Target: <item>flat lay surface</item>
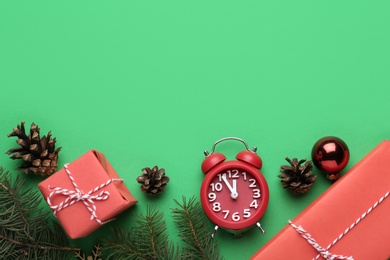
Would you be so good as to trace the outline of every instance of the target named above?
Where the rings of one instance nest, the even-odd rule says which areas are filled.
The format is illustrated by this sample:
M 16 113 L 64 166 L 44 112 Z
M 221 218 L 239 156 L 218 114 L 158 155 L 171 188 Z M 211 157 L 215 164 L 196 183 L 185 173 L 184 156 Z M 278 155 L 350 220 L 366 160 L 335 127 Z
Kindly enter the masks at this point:
M 52 131 L 60 150 L 57 170 L 92 149 L 102 152 L 138 202 L 111 222 L 86 237 L 72 240 L 71 244 L 90 250 L 96 242 L 110 232 L 110 227 L 131 227 L 138 214 L 144 214 L 148 205 L 164 212 L 170 237 L 173 241 L 179 241 L 171 216 L 171 208 L 176 207 L 174 199 L 196 196 L 199 202 L 200 189 L 204 176 L 201 169 L 205 149 L 209 151 L 217 140 L 231 136 L 243 138 L 251 148 L 255 146 L 262 161 L 261 171 L 269 186 L 269 204 L 260 222 L 266 231 L 264 235 L 255 227 L 239 238 L 222 229 L 214 235 L 224 259 L 248 259 L 307 206 L 332 185 L 325 175 L 314 168 L 317 178 L 307 194 L 296 196 L 280 187 L 280 166 L 287 164 L 285 157 L 311 160 L 311 149 L 316 141 L 325 136 L 337 136 L 347 143 L 351 157 L 341 176 L 383 140 L 390 138 L 390 73 L 390 3 L 386 1 L 331 1 L 323 2 L 301 1 L 129 1 L 69 1 L 63 2 L 41 1 L 4 1 L 0 3 L 0 85 L 1 89 L 0 146 L 0 166 L 24 177 L 29 187 L 36 187 L 46 177 L 30 175 L 14 170 L 21 163 L 10 159 L 5 152 L 17 146 L 16 139 L 6 137 L 23 120 L 28 129 L 33 121 L 39 125 L 42 135 Z M 154 196 L 142 192 L 136 180 L 144 167 L 163 167 L 170 179 L 164 192 Z M 246 147 L 237 142 L 223 142 L 215 150 L 222 153 L 230 160 Z M 50 210 L 46 203 L 42 203 L 42 208 Z M 214 227 L 210 221 L 210 235 Z

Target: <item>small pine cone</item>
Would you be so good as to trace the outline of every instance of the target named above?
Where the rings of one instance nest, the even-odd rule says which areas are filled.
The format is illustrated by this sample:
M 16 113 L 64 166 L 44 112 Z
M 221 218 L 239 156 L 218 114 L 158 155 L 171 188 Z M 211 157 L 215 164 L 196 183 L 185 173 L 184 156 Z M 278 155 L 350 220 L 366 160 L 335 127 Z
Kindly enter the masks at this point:
M 142 184 L 141 189 L 144 193 L 145 192 L 152 194 L 158 194 L 162 192 L 166 187 L 166 186 L 169 181 L 169 177 L 165 176 L 165 171 L 163 168 L 159 169 L 157 168 L 159 167 L 155 166 L 151 169 L 148 167 L 142 169 L 142 174 L 138 177 L 136 178 L 137 182 Z
M 310 189 L 316 178 L 316 176 L 312 174 L 312 161 L 306 161 L 306 159 L 299 160 L 299 162 L 297 158 L 293 158 L 291 161 L 287 156 L 285 161 L 288 161 L 290 165 L 285 165 L 281 166 L 280 171 L 282 173 L 277 176 L 282 179 L 281 182 L 282 187 L 288 188 L 295 194 L 299 194 L 306 193 Z M 305 163 L 302 167 L 302 163 Z
M 8 134 L 8 137 L 16 136 L 17 138 L 16 143 L 22 147 L 10 149 L 6 152 L 10 157 L 12 159 L 22 159 L 24 162 L 17 169 L 27 174 L 31 173 L 43 175 L 51 175 L 56 169 L 58 165 L 58 154 L 62 147 L 55 149 L 56 138 L 51 138 L 51 132 L 41 138 L 39 133 L 40 129 L 36 124 L 32 123 L 30 129 L 29 135 L 26 135 L 24 124 L 26 123 L 22 120 L 21 124 L 14 128 L 12 133 Z

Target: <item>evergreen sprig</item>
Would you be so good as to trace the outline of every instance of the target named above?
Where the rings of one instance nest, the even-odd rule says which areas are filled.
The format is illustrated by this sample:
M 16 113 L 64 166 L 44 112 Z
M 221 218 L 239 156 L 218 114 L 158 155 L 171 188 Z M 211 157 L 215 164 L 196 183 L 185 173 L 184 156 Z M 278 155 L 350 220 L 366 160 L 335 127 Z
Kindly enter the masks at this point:
M 146 215 L 139 215 L 139 217 L 136 221 L 137 225 L 127 230 L 117 228 L 112 230 L 112 236 L 104 241 L 103 246 L 107 259 L 134 259 L 138 260 L 145 259 L 178 259 L 179 255 L 177 249 L 168 239 L 168 234 L 166 228 L 166 223 L 163 219 L 163 213 L 149 207 L 147 209 Z
M 221 259 L 217 246 L 217 241 L 211 238 L 207 225 L 207 221 L 199 202 L 193 197 L 187 202 L 184 196 L 182 204 L 175 200 L 179 207 L 172 209 L 173 219 L 180 237 L 184 244 L 183 248 L 180 248 L 169 240 L 163 213 L 148 206 L 146 215 L 140 215 L 136 221 L 137 225 L 128 229 L 116 228 L 112 230 L 111 236 L 105 239 L 103 243 L 104 255 L 109 259 L 117 260 L 118 259 L 152 260 L 156 259 L 161 260 L 198 259 L 208 260 Z
M 136 225 L 128 229 L 118 228 L 112 230 L 111 235 L 103 241 L 104 259 L 167 260 L 196 259 L 212 260 L 210 259 L 222 259 L 217 248 L 217 242 L 211 238 L 207 225 L 207 221 L 199 202 L 193 196 L 188 202 L 183 196 L 183 203 L 174 200 L 179 207 L 172 209 L 173 220 L 176 225 L 179 236 L 184 244 L 182 248 L 170 241 L 169 238 L 163 213 L 150 207 L 147 208 L 145 215 L 140 214 L 136 221 Z M 69 242 L 58 222 L 51 220 L 49 211 L 45 211 L 40 207 L 41 201 L 39 193 L 31 188 L 25 189 L 24 180 L 18 175 L 14 180 L 9 172 L 0 167 L 0 259 L 27 259 L 70 259 L 74 256 L 84 260 L 86 255 L 81 253 L 79 248 L 69 247 Z M 102 255 L 102 248 L 100 245 L 93 250 L 93 255 L 86 258 L 100 259 Z
M 13 180 L 12 175 L 7 171 L 0 167 L 0 259 L 70 259 L 79 248 L 70 247 L 66 236 L 57 222 L 50 221 L 49 212 L 44 212 L 39 206 L 41 202 L 40 196 L 37 191 L 31 189 L 24 189 L 24 181 L 19 175 Z
M 200 203 L 196 201 L 196 197 L 191 197 L 188 203 L 183 195 L 183 202 L 182 204 L 176 200 L 174 200 L 179 207 L 172 209 L 174 223 L 176 224 L 180 238 L 185 244 L 183 251 L 183 255 L 191 256 L 194 259 L 203 259 L 207 260 L 216 259 L 221 259 L 217 246 L 217 242 L 210 236 L 210 231 L 207 225 L 207 220 Z
M 86 256 L 86 254 L 81 252 L 81 251 L 76 252 L 75 255 L 76 258 L 82 260 L 104 260 L 101 258 L 103 254 L 102 249 L 102 247 L 99 242 L 98 244 L 95 245 L 93 250 L 92 251 L 92 255 L 88 256 Z

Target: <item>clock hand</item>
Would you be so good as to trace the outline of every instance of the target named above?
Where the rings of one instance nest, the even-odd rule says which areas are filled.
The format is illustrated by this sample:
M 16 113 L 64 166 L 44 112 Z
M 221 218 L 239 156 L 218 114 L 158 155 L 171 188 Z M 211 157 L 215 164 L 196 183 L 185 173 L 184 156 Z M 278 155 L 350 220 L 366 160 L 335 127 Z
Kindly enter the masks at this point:
M 233 190 L 233 193 L 236 193 L 238 197 L 237 188 L 237 180 L 233 179 L 232 183 L 233 181 L 233 188 L 232 186 Z
M 226 177 L 226 174 L 223 174 L 222 177 L 222 179 L 230 191 L 231 193 L 231 198 L 233 199 L 237 199 L 238 195 L 237 191 L 236 190 L 236 180 L 233 180 L 233 187 L 231 186 Z
M 233 189 L 229 182 L 228 181 L 226 177 L 226 174 L 223 174 L 222 177 L 222 179 L 230 191 L 232 193 L 233 193 Z

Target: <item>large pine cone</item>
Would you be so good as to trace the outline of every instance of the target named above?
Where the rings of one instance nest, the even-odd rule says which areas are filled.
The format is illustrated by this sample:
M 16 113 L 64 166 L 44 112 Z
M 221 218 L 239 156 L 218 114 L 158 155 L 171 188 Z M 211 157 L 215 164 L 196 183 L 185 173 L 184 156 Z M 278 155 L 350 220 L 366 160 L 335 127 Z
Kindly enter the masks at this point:
M 285 188 L 289 188 L 294 194 L 305 193 L 310 189 L 316 178 L 316 176 L 312 174 L 312 170 L 313 166 L 311 161 L 306 161 L 306 159 L 299 160 L 299 162 L 297 158 L 293 158 L 291 161 L 287 156 L 285 161 L 288 161 L 290 165 L 285 165 L 281 166 L 280 171 L 282 173 L 277 176 L 282 179 L 280 184 Z M 302 163 L 305 163 L 302 167 Z
M 25 122 L 23 120 L 21 124 L 14 128 L 12 133 L 8 134 L 8 137 L 16 136 L 19 139 L 15 142 L 22 147 L 10 149 L 6 152 L 10 157 L 12 159 L 22 159 L 24 162 L 17 169 L 27 173 L 25 174 L 31 173 L 43 175 L 50 175 L 55 172 L 58 165 L 58 154 L 62 147 L 55 149 L 56 138 L 51 138 L 51 132 L 41 138 L 40 139 L 39 127 L 32 122 L 29 135 L 26 135 L 24 126 Z
M 142 169 L 142 175 L 141 175 L 136 179 L 138 183 L 142 183 L 141 190 L 143 191 L 152 194 L 158 194 L 162 192 L 166 187 L 166 186 L 169 181 L 169 177 L 165 176 L 165 169 L 161 168 L 159 170 L 157 166 L 155 166 L 151 169 L 148 167 Z

